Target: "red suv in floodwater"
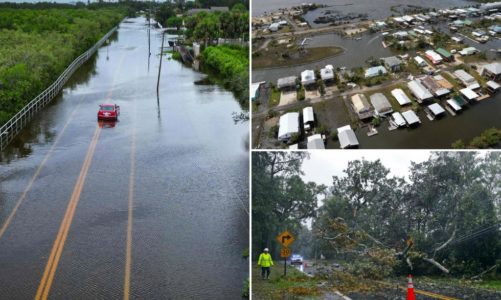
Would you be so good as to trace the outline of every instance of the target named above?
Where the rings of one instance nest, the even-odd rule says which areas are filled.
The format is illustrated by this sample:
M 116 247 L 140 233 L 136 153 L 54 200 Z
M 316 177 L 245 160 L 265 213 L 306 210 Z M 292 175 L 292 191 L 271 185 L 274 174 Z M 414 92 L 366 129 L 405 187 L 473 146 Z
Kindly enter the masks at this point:
M 102 104 L 99 106 L 99 110 L 97 115 L 97 119 L 100 120 L 110 120 L 117 121 L 120 113 L 120 109 L 118 105 L 114 104 Z

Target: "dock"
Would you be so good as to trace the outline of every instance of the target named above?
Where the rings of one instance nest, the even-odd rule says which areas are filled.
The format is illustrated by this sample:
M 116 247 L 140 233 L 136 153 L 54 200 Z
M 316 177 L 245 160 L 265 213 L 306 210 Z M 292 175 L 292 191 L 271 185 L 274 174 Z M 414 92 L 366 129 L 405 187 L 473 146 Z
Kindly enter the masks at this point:
M 367 132 L 367 136 L 370 136 L 368 137 L 375 135 L 379 134 L 378 133 L 378 132 L 374 126 L 370 125 L 369 126 L 369 131 Z

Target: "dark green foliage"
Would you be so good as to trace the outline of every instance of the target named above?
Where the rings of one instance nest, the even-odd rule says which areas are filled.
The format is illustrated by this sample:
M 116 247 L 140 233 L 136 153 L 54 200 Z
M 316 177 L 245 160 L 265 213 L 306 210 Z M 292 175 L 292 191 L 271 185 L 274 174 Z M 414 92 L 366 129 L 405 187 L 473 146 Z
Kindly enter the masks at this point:
M 474 152 L 435 152 L 425 162 L 411 164 L 409 177 L 405 179 L 400 177 L 390 176 L 389 170 L 379 161 L 356 160 L 349 162 L 343 176 L 334 176 L 330 196 L 324 201 L 324 205 L 318 212 L 313 224 L 313 230 L 320 238 L 318 245 L 325 256 L 334 257 L 343 251 L 339 248 L 332 248 L 331 240 L 322 237 L 334 237 L 342 231 L 331 226 L 337 220 L 355 233 L 360 233 L 361 245 L 348 244 L 350 252 L 354 250 L 366 256 L 367 247 L 383 249 L 398 252 L 404 250 L 406 239 L 411 238 L 414 244 L 408 255 L 414 265 L 413 274 L 441 274 L 440 269 L 425 260 L 432 258 L 450 270 L 451 275 L 475 275 L 494 265 L 501 252 L 499 225 L 501 213 L 499 171 L 501 163 L 501 155 L 496 152 L 479 154 Z M 395 272 L 406 274 L 409 270 L 407 264 L 401 261 Z M 340 248 L 342 239 L 337 239 Z
M 248 41 L 249 23 L 249 14 L 247 11 L 233 10 L 229 12 L 219 12 L 211 13 L 201 12 L 193 16 L 186 17 L 184 19 L 186 28 L 185 35 L 188 39 L 202 42 L 206 45 L 208 45 L 219 38 L 233 39 L 242 38 Z
M 0 14 L 0 125 L 4 123 L 25 105 L 46 88 L 60 75 L 73 60 L 93 45 L 107 32 L 113 27 L 117 25 L 128 11 L 123 7 L 96 9 L 74 8 L 40 9 L 23 9 L 1 8 Z
M 283 230 L 287 229 L 298 237 L 301 230 L 301 221 L 314 216 L 317 205 L 317 198 L 326 188 L 322 185 L 317 185 L 312 182 L 306 182 L 300 177 L 302 173 L 300 169 L 303 161 L 309 155 L 304 152 L 255 152 L 252 161 L 253 166 L 252 179 L 253 193 L 252 206 L 253 257 L 256 257 L 263 248 L 268 247 L 275 258 L 279 246 L 275 243 L 275 236 Z
M 248 48 L 244 47 L 228 45 L 222 45 L 220 46 L 211 46 L 204 49 L 202 53 L 202 62 L 204 67 L 208 68 L 216 74 L 219 79 L 223 80 L 224 85 L 236 94 L 243 108 L 248 108 L 248 84 L 249 76 L 248 71 L 249 67 Z

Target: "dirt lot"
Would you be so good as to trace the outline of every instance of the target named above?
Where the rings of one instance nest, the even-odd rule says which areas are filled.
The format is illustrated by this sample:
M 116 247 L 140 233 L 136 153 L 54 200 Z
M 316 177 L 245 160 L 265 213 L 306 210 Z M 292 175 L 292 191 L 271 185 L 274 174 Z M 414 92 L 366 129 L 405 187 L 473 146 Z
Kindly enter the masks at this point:
M 295 91 L 285 91 L 281 93 L 279 106 L 285 105 L 293 103 L 297 101 L 297 92 Z

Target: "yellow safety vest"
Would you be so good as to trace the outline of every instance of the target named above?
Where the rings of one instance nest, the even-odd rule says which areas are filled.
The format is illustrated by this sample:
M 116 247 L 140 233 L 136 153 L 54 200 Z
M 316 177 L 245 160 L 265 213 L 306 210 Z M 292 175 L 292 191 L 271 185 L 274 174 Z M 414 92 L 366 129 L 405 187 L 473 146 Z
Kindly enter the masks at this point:
M 259 255 L 258 265 L 259 265 L 263 267 L 268 267 L 273 266 L 273 263 L 271 255 L 268 253 L 263 253 Z

